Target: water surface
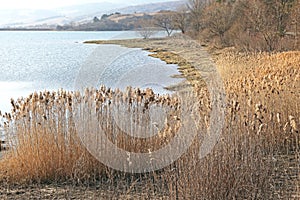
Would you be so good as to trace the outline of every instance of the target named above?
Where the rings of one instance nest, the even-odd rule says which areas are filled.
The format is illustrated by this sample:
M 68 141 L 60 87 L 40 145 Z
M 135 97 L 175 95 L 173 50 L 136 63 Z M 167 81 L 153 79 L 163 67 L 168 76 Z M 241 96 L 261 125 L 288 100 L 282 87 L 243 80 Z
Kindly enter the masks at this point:
M 177 81 L 169 78 L 172 74 L 177 73 L 176 66 L 170 66 L 159 60 L 147 56 L 149 52 L 145 52 L 139 49 L 130 49 L 113 45 L 100 45 L 83 44 L 83 41 L 101 39 L 101 40 L 116 39 L 137 38 L 136 32 L 56 32 L 6 31 L 1 31 L 0 36 L 0 110 L 6 112 L 10 112 L 10 98 L 26 97 L 34 91 L 57 90 L 61 88 L 68 90 L 78 89 L 79 87 L 76 81 L 81 81 L 80 86 L 92 86 L 96 87 L 100 84 L 104 84 L 112 87 L 124 87 L 130 83 L 135 86 L 148 87 L 152 87 L 159 92 L 164 92 L 162 87 Z

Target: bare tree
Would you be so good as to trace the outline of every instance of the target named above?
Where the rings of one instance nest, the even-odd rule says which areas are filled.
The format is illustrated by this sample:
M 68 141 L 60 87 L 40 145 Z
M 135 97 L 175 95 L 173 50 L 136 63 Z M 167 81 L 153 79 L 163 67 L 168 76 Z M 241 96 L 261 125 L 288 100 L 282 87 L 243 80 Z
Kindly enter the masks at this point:
M 187 7 L 183 6 L 185 7 L 180 7 L 175 13 L 173 17 L 173 20 L 174 28 L 178 29 L 184 34 L 186 32 L 189 22 L 189 15 Z
M 260 40 L 261 37 L 263 41 L 259 41 L 260 45 L 256 47 L 254 47 L 260 50 L 265 50 L 272 51 L 274 50 L 278 40 L 276 33 L 276 30 L 274 30 L 274 21 L 270 20 L 268 15 L 266 11 L 266 5 L 263 1 L 259 0 L 252 0 L 250 3 L 249 1 L 245 4 L 244 11 L 244 18 L 242 23 L 244 23 L 246 27 L 245 28 L 247 31 L 250 37 L 254 40 Z M 263 46 L 265 45 L 266 47 Z
M 272 20 L 272 22 L 277 33 L 280 37 L 284 37 L 286 32 L 286 28 L 288 24 L 289 17 L 295 0 L 264 0 L 265 7 L 265 11 L 268 16 L 270 23 Z
M 216 0 L 188 0 L 188 7 L 190 19 L 189 21 L 190 27 L 198 37 L 201 32 L 204 36 L 209 35 L 206 39 L 210 40 L 210 33 L 213 36 L 218 36 L 223 44 L 240 44 L 244 45 L 243 49 L 264 51 L 285 50 L 293 48 L 297 48 L 298 42 L 299 25 L 300 0 Z
M 190 13 L 191 17 L 191 25 L 192 25 L 194 30 L 197 32 L 204 28 L 203 23 L 203 14 L 205 7 L 211 3 L 211 0 L 189 0 L 187 6 L 188 9 Z
M 293 4 L 294 0 L 253 0 L 247 2 L 244 11 L 247 27 L 248 32 L 249 31 L 250 35 L 258 36 L 262 37 L 268 51 L 274 51 L 280 46 L 279 43 L 282 38 L 286 36 L 287 29 L 291 11 Z
M 159 13 L 156 17 L 155 15 L 154 20 L 156 22 L 154 22 L 156 26 L 161 28 L 165 30 L 168 36 L 170 36 L 175 28 L 174 29 L 173 19 L 172 19 L 174 15 L 174 13 L 172 12 L 165 12 L 163 13 Z
M 207 7 L 205 11 L 205 18 L 204 16 L 206 26 L 212 34 L 217 36 L 221 39 L 220 40 L 223 45 L 227 43 L 229 42 L 225 40 L 225 33 L 227 33 L 233 25 L 235 21 L 236 18 L 235 13 L 235 9 L 233 5 L 229 3 L 214 3 Z
M 136 32 L 142 37 L 144 38 L 142 39 L 147 39 L 154 35 L 158 32 L 157 28 L 154 27 L 154 24 L 152 20 L 141 20 L 137 23 L 138 28 L 136 28 Z

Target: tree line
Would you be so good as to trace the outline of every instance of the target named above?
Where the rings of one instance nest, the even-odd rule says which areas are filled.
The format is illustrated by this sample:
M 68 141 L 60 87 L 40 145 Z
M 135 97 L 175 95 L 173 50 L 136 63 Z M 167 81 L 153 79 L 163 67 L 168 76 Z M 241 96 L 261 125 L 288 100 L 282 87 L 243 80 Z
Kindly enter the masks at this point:
M 125 15 L 121 15 L 121 13 L 115 13 L 108 15 L 103 15 L 100 19 L 95 17 L 91 23 L 76 25 L 78 26 L 67 25 L 56 28 L 59 30 L 92 30 L 96 31 L 111 30 L 135 30 L 145 39 L 151 37 L 159 30 L 164 30 L 169 37 L 175 30 L 179 30 L 183 33 L 195 38 L 222 48 L 229 46 L 235 46 L 238 50 L 249 51 L 274 51 L 299 50 L 300 43 L 299 40 L 300 18 L 300 0 L 205 0 L 188 0 L 187 4 L 179 8 L 175 11 L 161 11 L 155 14 Z M 117 17 L 122 16 L 117 20 L 113 20 L 112 17 Z
M 164 30 L 170 35 L 174 29 L 181 30 L 181 32 L 189 35 L 196 39 L 208 42 L 218 47 L 235 46 L 238 50 L 249 51 L 272 51 L 299 50 L 300 43 L 299 40 L 300 18 L 300 0 L 209 0 L 189 0 L 186 6 L 179 8 L 176 12 L 172 11 L 163 11 L 158 13 L 149 21 L 141 23 L 140 27 L 144 27 L 143 31 L 145 38 L 151 36 L 150 32 L 154 30 L 147 27 L 159 27 Z
M 191 36 L 212 42 L 221 47 L 230 46 L 234 46 L 240 50 L 251 51 L 275 51 L 294 50 L 299 49 L 300 5 L 300 0 L 214 0 L 189 0 L 185 10 L 180 12 L 181 14 L 185 13 L 185 29 Z

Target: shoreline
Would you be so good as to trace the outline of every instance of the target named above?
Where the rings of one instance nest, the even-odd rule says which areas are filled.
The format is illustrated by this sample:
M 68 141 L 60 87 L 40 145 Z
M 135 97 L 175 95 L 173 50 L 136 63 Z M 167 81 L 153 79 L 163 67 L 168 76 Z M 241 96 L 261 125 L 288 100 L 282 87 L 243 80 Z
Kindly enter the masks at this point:
M 209 64 L 209 68 L 215 66 L 210 56 L 207 52 L 202 45 L 186 36 L 181 34 L 177 34 L 174 36 L 162 38 L 138 39 L 111 40 L 99 40 L 85 41 L 84 44 L 109 44 L 118 45 L 129 48 L 139 48 L 145 51 L 149 52 L 149 56 L 160 59 L 168 64 L 175 64 L 179 66 L 178 71 L 182 74 L 178 77 L 187 79 L 184 83 L 169 87 L 168 89 L 172 91 L 194 87 L 195 85 L 202 86 L 207 84 L 203 81 L 202 72 L 206 73 L 207 69 L 203 64 Z
M 208 60 L 202 61 L 206 59 L 211 59 L 210 55 L 206 52 L 204 47 L 194 41 L 187 40 L 182 36 L 176 36 L 176 37 L 153 39 L 149 39 L 111 40 L 87 41 L 86 44 L 112 44 L 119 45 L 130 48 L 140 48 L 151 53 L 148 55 L 159 58 L 169 64 L 176 64 L 179 66 L 178 70 L 182 73 L 182 77 L 187 78 L 190 84 L 183 86 L 184 88 L 202 85 L 201 78 L 202 74 L 209 70 L 203 66 L 207 64 Z M 86 188 L 80 186 L 72 187 L 72 184 L 68 183 L 53 183 L 37 185 L 31 184 L 23 186 L 21 185 L 10 188 L 7 190 L 5 183 L 1 183 L 0 186 L 0 197 L 5 197 L 5 193 L 10 198 L 43 198 L 41 197 L 48 198 L 64 198 L 67 194 L 69 198 L 86 198 L 97 195 L 96 196 L 105 198 L 107 194 L 112 193 L 105 185 L 93 186 Z M 236 60 L 232 57 L 228 56 L 228 59 L 225 54 L 219 57 L 223 58 L 226 63 L 220 63 L 216 61 L 217 65 L 222 67 L 225 66 L 234 71 L 235 74 L 228 73 L 228 77 L 224 77 L 225 81 L 232 79 L 237 82 L 230 83 L 235 86 L 243 82 L 238 79 L 238 78 L 243 75 L 239 70 L 240 70 L 237 66 L 244 61 L 241 56 Z M 251 72 L 248 68 L 241 70 L 248 73 L 245 75 L 251 74 Z M 233 88 L 237 94 L 244 94 L 238 90 L 240 88 Z M 247 62 L 245 65 L 249 65 L 249 68 L 256 68 L 248 63 Z M 220 56 L 212 54 L 213 59 Z M 245 100 L 242 95 L 239 100 Z M 132 197 L 129 193 L 128 198 Z M 212 59 L 208 61 L 213 63 Z M 233 66 L 232 69 L 227 66 Z M 28 186 L 29 192 L 26 191 Z M 262 83 L 258 80 L 258 84 Z M 258 94 L 254 94 L 254 96 L 258 96 Z M 274 69 L 275 72 L 278 69 Z
M 200 75 L 193 65 L 184 58 L 178 55 L 185 49 L 188 53 L 192 52 L 196 53 L 195 48 L 189 50 L 188 48 L 190 45 L 186 43 L 184 38 L 161 38 L 157 39 L 144 40 L 142 39 L 118 40 L 113 40 L 103 41 L 100 43 L 119 45 L 130 48 L 140 48 L 151 53 L 148 55 L 160 59 L 168 64 L 178 64 L 178 71 L 181 72 L 180 78 L 184 77 L 188 79 L 189 83 L 182 85 L 172 86 L 171 90 L 190 88 L 199 83 L 198 79 Z M 91 197 L 89 195 L 97 196 L 102 198 L 109 197 L 111 191 L 107 190 L 105 186 L 100 185 L 90 186 L 88 188 L 80 186 L 73 187 L 71 183 L 60 183 L 38 184 L 20 185 L 16 184 L 8 189 L 5 183 L 0 184 L 0 197 L 4 197 L 6 196 L 12 198 L 44 198 L 42 197 L 64 198 L 67 194 L 69 198 L 83 199 Z M 135 196 L 133 194 L 125 194 L 120 196 L 127 198 Z M 186 46 L 182 46 L 176 45 L 178 42 L 185 43 Z M 136 196 L 136 198 L 141 198 L 141 196 Z M 164 198 L 169 199 L 166 195 Z M 2 152 L 0 152 L 0 160 L 1 156 Z M 84 43 L 90 43 L 89 41 Z

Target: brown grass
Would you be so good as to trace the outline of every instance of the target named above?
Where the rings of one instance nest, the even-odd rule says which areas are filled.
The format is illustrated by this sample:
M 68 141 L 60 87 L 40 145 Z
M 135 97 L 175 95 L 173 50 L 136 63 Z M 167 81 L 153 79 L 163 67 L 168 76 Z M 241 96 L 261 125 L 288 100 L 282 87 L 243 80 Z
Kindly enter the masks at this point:
M 230 111 L 236 110 L 232 116 L 231 128 L 233 132 L 237 133 L 253 135 L 249 140 L 257 137 L 259 143 L 253 144 L 272 159 L 270 168 L 272 185 L 277 198 L 295 198 L 295 192 L 299 186 L 299 140 L 299 127 L 300 115 L 299 111 L 300 87 L 300 52 L 288 52 L 273 54 L 254 54 L 238 55 L 233 52 L 226 51 L 216 58 L 216 61 L 225 83 L 227 91 L 227 95 L 231 102 Z
M 35 93 L 24 99 L 18 99 L 16 102 L 12 101 L 13 108 L 12 117 L 9 121 L 13 122 L 13 128 L 11 137 L 11 151 L 9 151 L 4 160 L 1 160 L 1 165 L 2 172 L 1 176 L 10 182 L 44 182 L 62 180 L 66 181 L 71 180 L 75 181 L 82 178 L 83 174 L 89 170 L 94 169 L 94 173 L 102 170 L 106 167 L 100 165 L 84 148 L 76 134 L 74 127 L 71 124 L 71 117 L 67 113 L 71 111 L 71 99 L 69 98 L 72 94 L 64 91 L 39 93 Z
M 181 158 L 170 166 L 156 172 L 140 174 L 127 174 L 107 168 L 93 158 L 82 146 L 78 139 L 71 115 L 71 110 L 78 101 L 94 102 L 98 107 L 99 118 L 108 134 L 118 131 L 116 126 L 110 121 L 111 113 L 107 112 L 107 102 L 117 95 L 130 107 L 133 102 L 138 102 L 141 110 L 145 107 L 145 103 L 160 104 L 164 102 L 163 106 L 173 106 L 163 131 L 155 138 L 148 140 L 136 140 L 122 135 L 116 139 L 116 144 L 125 149 L 136 152 L 146 152 L 150 148 L 154 150 L 159 148 L 175 135 L 181 121 L 173 117 L 179 113 L 175 104 L 180 104 L 175 97 L 158 97 L 149 90 L 145 91 L 129 88 L 127 92 L 112 91 L 107 88 L 88 90 L 89 95 L 81 96 L 77 94 L 61 91 L 54 93 L 47 92 L 33 95 L 26 99 L 21 99 L 12 103 L 15 109 L 12 114 L 13 130 L 18 142 L 0 164 L 1 180 L 5 182 L 16 183 L 64 181 L 70 181 L 74 183 L 83 182 L 89 184 L 100 181 L 100 185 L 106 186 L 115 193 L 110 197 L 115 198 L 121 193 L 143 199 L 152 198 L 175 199 L 276 199 L 299 198 L 299 161 L 300 81 L 300 52 L 292 52 L 273 54 L 246 54 L 241 55 L 229 50 L 224 50 L 213 56 L 224 81 L 227 97 L 227 104 L 226 121 L 222 136 L 212 152 L 203 159 L 199 160 L 198 155 L 201 142 L 201 135 Z M 202 134 L 206 132 L 210 110 L 210 102 L 207 89 L 201 80 L 197 81 L 194 66 L 174 53 L 169 54 L 163 50 L 153 50 L 160 55 L 153 55 L 180 65 L 183 76 L 188 77 L 193 73 L 195 78 L 189 80 L 195 91 L 199 96 L 199 126 L 196 131 L 201 130 Z M 139 98 L 143 92 L 143 101 Z M 142 116 L 141 111 L 137 117 Z

